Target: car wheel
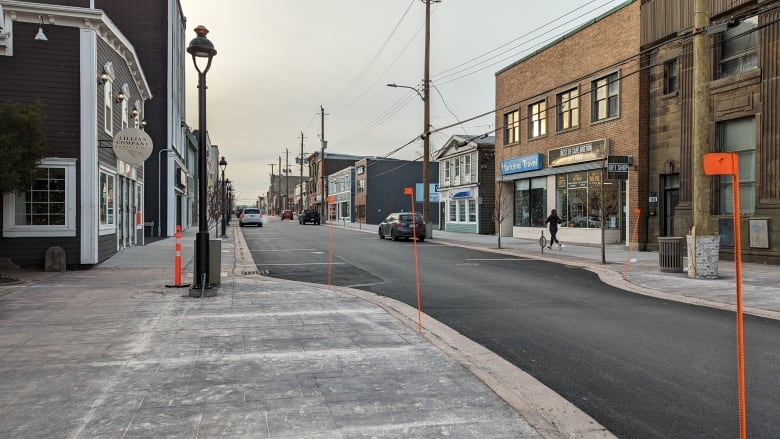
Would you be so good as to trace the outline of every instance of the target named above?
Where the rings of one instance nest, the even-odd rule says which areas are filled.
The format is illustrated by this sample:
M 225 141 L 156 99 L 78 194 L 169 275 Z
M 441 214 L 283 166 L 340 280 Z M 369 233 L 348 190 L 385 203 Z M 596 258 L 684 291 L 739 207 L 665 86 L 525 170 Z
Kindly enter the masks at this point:
M 378 233 L 379 237 L 379 239 L 385 240 L 385 236 L 382 232 L 382 230 L 380 226 Z
M 244 227 L 244 224 L 242 223 L 239 224 L 240 227 Z
M 418 237 L 418 241 L 423 242 L 425 241 L 425 237 L 423 235 L 422 237 Z
M 400 237 L 396 236 L 395 231 L 391 230 L 391 238 L 393 241 L 397 241 L 400 239 L 398 238 Z
M 263 224 L 261 223 L 257 225 L 259 226 L 257 227 L 263 227 Z

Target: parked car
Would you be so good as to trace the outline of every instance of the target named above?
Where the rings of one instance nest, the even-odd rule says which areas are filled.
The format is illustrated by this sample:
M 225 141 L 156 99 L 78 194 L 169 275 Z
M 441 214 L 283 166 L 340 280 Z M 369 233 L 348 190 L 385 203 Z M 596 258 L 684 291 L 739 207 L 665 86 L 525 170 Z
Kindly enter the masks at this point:
M 293 211 L 291 210 L 285 210 L 280 214 L 281 220 L 288 219 L 293 220 Z
M 413 237 L 416 229 L 417 239 L 421 242 L 425 240 L 426 234 L 426 226 L 420 213 L 414 213 L 415 222 L 414 227 L 412 222 L 413 216 L 411 212 L 398 212 L 389 214 L 380 224 L 378 232 L 380 240 L 388 236 L 395 241 L 402 237 L 409 239 Z
M 314 223 L 312 224 L 319 225 L 320 223 L 320 215 L 318 211 L 313 209 L 304 209 L 299 215 L 299 224 Z
M 257 208 L 244 208 L 239 216 L 239 226 L 243 227 L 247 225 L 255 225 L 259 227 L 263 227 L 263 219 L 259 209 Z

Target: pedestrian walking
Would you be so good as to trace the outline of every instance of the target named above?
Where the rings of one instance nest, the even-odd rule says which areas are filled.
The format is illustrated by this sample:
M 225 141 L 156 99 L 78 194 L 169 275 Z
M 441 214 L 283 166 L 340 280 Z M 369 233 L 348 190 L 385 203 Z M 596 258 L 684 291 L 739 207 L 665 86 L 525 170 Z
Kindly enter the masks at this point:
M 557 242 L 559 250 L 561 250 L 561 244 L 557 237 L 558 225 L 563 222 L 557 214 L 556 209 L 552 209 L 550 214 L 546 220 L 544 224 L 549 224 L 549 229 L 551 237 L 548 247 L 550 250 L 553 244 Z

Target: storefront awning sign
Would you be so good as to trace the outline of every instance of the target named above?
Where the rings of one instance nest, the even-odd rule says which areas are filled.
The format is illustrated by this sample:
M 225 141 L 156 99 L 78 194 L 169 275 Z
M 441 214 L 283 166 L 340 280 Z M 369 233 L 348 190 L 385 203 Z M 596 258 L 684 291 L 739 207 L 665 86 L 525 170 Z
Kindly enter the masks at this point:
M 518 157 L 500 161 L 501 175 L 506 175 L 542 169 L 542 154 L 539 153 Z
M 597 160 L 605 158 L 607 153 L 607 144 L 606 139 L 601 139 L 595 141 L 567 146 L 549 150 L 548 153 L 548 162 L 551 167 L 561 166 Z
M 122 130 L 115 135 L 113 141 L 113 149 L 118 159 L 130 164 L 135 165 L 143 163 L 151 154 L 153 150 L 153 143 L 151 137 L 142 130 L 134 127 L 129 127 Z
M 451 198 L 456 199 L 466 198 L 470 198 L 472 196 L 471 195 L 470 191 L 461 191 L 453 194 Z

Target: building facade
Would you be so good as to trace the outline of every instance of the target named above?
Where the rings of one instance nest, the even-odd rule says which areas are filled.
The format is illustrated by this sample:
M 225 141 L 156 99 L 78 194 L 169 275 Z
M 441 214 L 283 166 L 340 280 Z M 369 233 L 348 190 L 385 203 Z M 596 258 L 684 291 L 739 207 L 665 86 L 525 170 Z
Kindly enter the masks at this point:
M 354 163 L 355 171 L 355 209 L 357 222 L 368 224 L 380 224 L 389 213 L 401 211 L 411 211 L 412 206 L 408 195 L 404 195 L 404 187 L 414 187 L 415 211 L 423 212 L 422 170 L 424 164 L 419 161 L 409 161 L 374 157 L 359 160 Z M 439 224 L 438 210 L 434 207 L 438 204 L 438 192 L 431 190 L 430 206 L 434 206 L 429 212 L 429 222 Z M 439 163 L 431 161 L 429 167 L 430 183 L 432 187 L 438 187 Z
M 497 192 L 502 209 L 511 203 L 511 211 L 501 215 L 501 234 L 537 240 L 551 210 L 555 208 L 564 222 L 559 234 L 561 241 L 598 244 L 604 239 L 606 243 L 629 242 L 631 230 L 637 226 L 635 216 L 627 214 L 640 206 L 640 199 L 647 199 L 646 182 L 642 170 L 647 124 L 645 112 L 640 104 L 642 86 L 639 52 L 640 2 L 628 1 L 602 16 L 587 23 L 529 56 L 518 61 L 496 73 L 496 165 L 499 169 Z M 620 176 L 608 172 L 608 160 L 624 160 Z M 647 240 L 640 225 L 638 237 L 640 244 Z
M 496 215 L 495 136 L 479 136 L 457 135 L 451 137 L 434 157 L 439 164 L 439 225 L 442 230 L 454 232 L 488 234 L 494 234 L 496 230 L 495 214 Z
M 143 163 L 135 164 L 120 159 L 111 147 L 115 136 L 129 128 L 142 128 L 145 104 L 152 96 L 142 65 L 132 43 L 103 11 L 85 7 L 62 6 L 41 2 L 0 2 L 0 21 L 3 35 L 0 39 L 0 99 L 21 102 L 41 101 L 49 155 L 40 163 L 33 186 L 23 194 L 3 194 L 3 223 L 0 256 L 9 258 L 18 265 L 43 265 L 47 248 L 56 246 L 64 249 L 67 267 L 90 266 L 105 260 L 124 247 L 143 244 L 143 226 L 146 171 Z M 45 38 L 33 39 L 39 29 Z
M 333 173 L 328 178 L 328 191 L 329 197 L 333 200 L 328 202 L 329 219 L 339 221 L 354 222 L 355 216 L 354 208 L 355 190 L 355 167 L 351 166 Z
M 646 54 L 646 64 L 650 118 L 649 141 L 649 166 L 650 214 L 647 227 L 650 244 L 665 236 L 684 236 L 690 233 L 693 214 L 693 101 L 695 88 L 707 93 L 711 117 L 708 126 L 709 152 L 735 152 L 739 160 L 739 189 L 733 188 L 730 175 L 708 179 L 711 206 L 709 228 L 720 236 L 720 255 L 732 259 L 734 250 L 732 194 L 739 190 L 743 260 L 776 264 L 780 264 L 780 127 L 777 110 L 780 103 L 780 89 L 775 85 L 779 82 L 780 10 L 778 1 L 742 0 L 708 2 L 709 26 L 695 31 L 707 34 L 710 61 L 706 70 L 708 82 L 694 85 L 693 33 L 693 0 L 651 0 L 643 1 L 641 13 L 642 27 L 641 45 Z

